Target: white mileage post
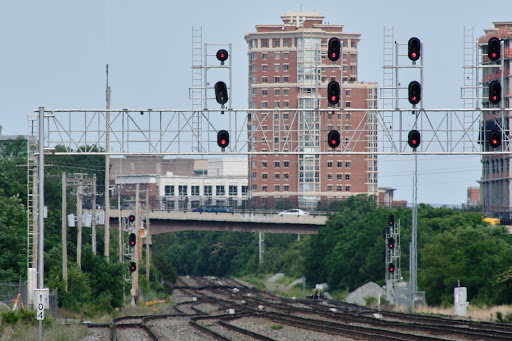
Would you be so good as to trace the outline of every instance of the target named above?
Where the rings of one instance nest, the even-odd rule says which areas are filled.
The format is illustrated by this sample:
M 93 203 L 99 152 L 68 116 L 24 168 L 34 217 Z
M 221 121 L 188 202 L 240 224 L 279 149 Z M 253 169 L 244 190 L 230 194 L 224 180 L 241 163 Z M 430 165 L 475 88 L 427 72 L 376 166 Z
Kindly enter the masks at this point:
M 43 289 L 34 289 L 34 300 L 33 300 L 36 305 L 37 311 L 37 320 L 44 320 L 44 311 L 45 309 L 49 309 L 49 291 L 48 287 Z

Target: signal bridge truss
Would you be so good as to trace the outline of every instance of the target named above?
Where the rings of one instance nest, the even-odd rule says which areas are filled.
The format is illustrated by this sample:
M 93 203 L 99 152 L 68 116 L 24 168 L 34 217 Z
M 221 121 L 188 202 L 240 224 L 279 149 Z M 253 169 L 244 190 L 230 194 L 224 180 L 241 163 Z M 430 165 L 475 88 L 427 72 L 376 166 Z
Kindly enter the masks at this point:
M 163 110 L 149 109 L 95 110 L 87 109 L 57 110 L 40 108 L 44 111 L 44 148 L 56 154 L 71 154 L 82 153 L 110 155 L 222 155 L 227 156 L 269 154 L 316 154 L 404 155 L 417 154 L 510 154 L 510 142 L 507 123 L 510 109 L 420 109 L 413 111 L 409 109 L 272 109 L 237 109 L 219 110 Z M 502 133 L 502 145 L 495 149 L 489 147 L 487 140 L 489 125 L 481 123 L 492 120 Z M 323 140 L 317 140 L 320 135 L 326 140 L 329 128 L 341 131 L 341 145 L 334 150 Z M 421 132 L 421 144 L 414 152 L 407 142 L 407 135 L 412 128 Z M 231 136 L 229 146 L 223 151 L 215 142 L 219 130 L 227 130 Z M 29 116 L 29 127 L 38 125 L 38 115 Z M 201 130 L 194 129 L 193 121 L 198 118 L 202 121 Z M 472 113 L 473 120 L 469 122 L 463 116 Z M 110 112 L 110 123 L 107 122 L 107 112 Z M 317 132 L 310 136 L 305 131 Z M 106 150 L 108 137 L 110 150 Z M 344 123 L 350 118 L 350 126 Z

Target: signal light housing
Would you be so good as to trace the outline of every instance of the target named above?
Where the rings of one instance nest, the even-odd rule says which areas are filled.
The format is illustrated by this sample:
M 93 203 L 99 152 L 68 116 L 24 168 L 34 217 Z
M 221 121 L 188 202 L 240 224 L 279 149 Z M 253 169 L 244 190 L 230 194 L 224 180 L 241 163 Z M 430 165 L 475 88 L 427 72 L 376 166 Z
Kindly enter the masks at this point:
M 226 148 L 229 144 L 229 133 L 225 130 L 220 130 L 217 134 L 217 142 L 218 146 L 222 148 Z
M 339 146 L 340 144 L 341 139 L 339 131 L 335 130 L 330 130 L 332 131 L 329 131 L 327 139 L 328 144 L 331 148 L 335 148 Z
M 501 144 L 501 133 L 497 130 L 492 130 L 489 135 L 489 145 L 493 148 L 498 148 Z
M 489 38 L 487 50 L 488 58 L 492 61 L 496 61 L 500 59 L 501 55 L 501 44 L 499 39 L 495 37 Z
M 130 270 L 131 272 L 135 272 L 136 270 L 136 263 L 134 262 L 130 262 Z
M 135 233 L 130 233 L 129 236 L 129 246 L 134 247 L 136 243 L 136 237 Z
M 421 99 L 421 87 L 420 83 L 416 81 L 412 81 L 409 85 L 408 90 L 408 96 L 409 102 L 413 105 L 415 105 L 419 103 Z
M 501 100 L 501 85 L 498 80 L 493 80 L 489 85 L 489 101 L 493 104 L 499 104 Z
M 340 86 L 338 82 L 333 80 L 334 81 L 329 82 L 327 91 L 328 103 L 332 105 L 335 105 L 339 103 L 340 99 L 340 95 L 341 91 Z
M 388 226 L 389 226 L 393 227 L 394 225 L 394 215 L 389 215 L 388 218 Z
M 388 271 L 391 273 L 394 273 L 395 269 L 395 267 L 394 263 L 389 263 L 388 267 Z
M 388 240 L 388 245 L 389 249 L 394 249 L 395 243 L 395 241 L 393 237 L 389 237 Z
M 336 61 L 340 58 L 341 48 L 341 44 L 339 39 L 335 37 L 333 37 L 329 39 L 328 46 L 328 57 L 331 61 L 335 62 Z
M 421 43 L 419 39 L 415 37 L 413 37 L 409 39 L 408 44 L 408 58 L 412 61 L 414 62 L 418 60 L 421 56 Z
M 421 135 L 419 131 L 415 130 L 411 130 L 408 135 L 408 143 L 410 147 L 415 149 L 419 147 L 421 140 Z
M 134 223 L 135 221 L 135 216 L 133 215 L 129 215 L 128 219 L 129 221 L 129 223 Z
M 215 91 L 216 100 L 219 104 L 223 105 L 227 103 L 229 98 L 228 97 L 228 92 L 227 87 L 225 83 L 221 81 L 220 81 L 216 83 L 214 87 Z
M 227 60 L 229 56 L 228 52 L 224 49 L 221 49 L 217 51 L 216 56 L 216 58 L 221 62 L 222 66 L 226 60 Z

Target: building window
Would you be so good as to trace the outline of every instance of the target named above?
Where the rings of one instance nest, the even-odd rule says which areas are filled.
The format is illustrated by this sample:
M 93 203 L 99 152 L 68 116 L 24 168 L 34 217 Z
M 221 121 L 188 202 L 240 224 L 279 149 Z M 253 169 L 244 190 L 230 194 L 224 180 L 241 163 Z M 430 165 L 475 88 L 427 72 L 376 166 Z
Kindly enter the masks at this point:
M 280 185 L 275 185 L 275 192 L 279 192 L 280 190 Z
M 280 81 L 280 77 L 276 76 L 273 78 L 275 78 L 274 82 L 275 80 L 275 83 L 279 83 Z
M 337 163 L 337 167 L 340 168 L 342 168 L 342 164 L 343 162 L 342 161 L 338 161 Z
M 289 180 L 289 173 L 284 173 L 283 175 L 283 179 L 287 180 L 288 178 Z
M 287 168 L 289 167 L 289 161 L 284 161 L 283 164 L 284 162 L 284 167 Z
M 337 173 L 337 180 L 342 180 L 342 174 L 341 173 Z
M 345 174 L 345 180 L 350 180 L 350 174 Z
M 284 71 L 289 71 L 289 65 L 288 64 L 285 64 L 283 65 Z
M 274 64 L 275 72 L 279 72 L 280 70 L 280 65 L 279 64 L 275 64 L 275 66 Z
M 257 77 L 256 76 L 252 76 L 251 80 L 252 78 L 251 84 L 252 84 L 256 83 L 257 79 Z
M 274 173 L 275 180 L 279 180 L 280 178 L 280 173 Z
M 266 39 L 262 39 L 261 42 L 261 46 L 264 48 L 268 47 L 268 40 Z
M 216 188 L 216 196 L 224 196 L 225 194 L 225 186 L 223 185 L 217 185 Z
M 187 196 L 188 194 L 188 190 L 186 189 L 188 189 L 186 185 L 179 185 L 179 195 L 182 196 Z
M 237 196 L 238 194 L 238 186 L 234 185 L 230 185 L 229 188 L 229 196 Z
M 357 67 L 353 65 L 351 66 L 350 67 L 350 73 L 353 74 L 357 74 Z
M 277 137 L 274 138 L 274 143 L 277 144 L 279 143 L 279 138 Z
M 252 172 L 252 179 L 256 179 L 257 177 L 257 172 Z
M 289 47 L 289 41 L 287 40 L 283 40 L 283 47 Z
M 252 191 L 255 192 L 257 191 L 257 184 L 252 184 Z
M 356 43 L 352 41 L 351 44 L 351 48 L 355 48 L 356 47 Z
M 351 62 L 355 62 L 356 56 L 356 54 L 350 54 Z
M 333 186 L 332 185 L 328 185 L 327 187 L 327 191 L 330 192 L 332 192 L 333 188 Z
M 283 94 L 286 96 L 290 95 L 289 94 L 289 89 L 283 89 Z
M 288 83 L 289 81 L 289 77 L 287 76 L 282 77 L 284 78 L 284 83 Z
M 329 168 L 333 168 L 332 167 L 333 162 L 332 161 L 328 161 L 327 163 L 327 167 Z
M 280 166 L 280 161 L 275 161 L 274 163 L 274 167 L 277 168 L 281 167 Z
M 256 60 L 257 58 L 257 53 L 256 52 L 252 52 L 251 56 L 252 58 L 252 60 Z
M 200 194 L 200 189 L 199 191 L 200 186 L 191 186 L 191 195 L 194 196 L 199 196 Z
M 263 60 L 267 60 L 267 53 L 262 53 L 262 58 Z
M 354 77 L 350 77 L 350 81 L 349 79 L 350 82 L 355 82 L 356 80 L 356 78 Z
M 166 185 L 165 188 L 165 195 L 168 196 L 174 196 L 174 186 Z
M 267 185 L 263 185 L 262 188 L 262 192 L 267 192 Z
M 333 174 L 332 173 L 328 173 L 327 178 L 328 180 L 332 180 L 333 176 Z
M 260 104 L 262 104 L 262 108 L 267 108 L 267 103 L 268 102 L 264 101 Z
M 262 71 L 265 72 L 267 71 L 267 65 L 262 65 Z
M 267 83 L 267 78 L 268 77 L 264 76 L 262 78 L 262 83 Z
M 267 161 L 262 161 L 262 168 L 266 168 L 267 166 Z
M 204 186 L 204 195 L 207 196 L 212 196 L 212 186 Z
M 344 53 L 342 56 L 343 58 L 343 60 L 347 60 L 347 54 Z
M 350 192 L 350 186 L 345 186 L 345 190 L 346 192 Z
M 284 185 L 283 187 L 285 192 L 288 192 L 289 190 L 289 185 Z
M 346 169 L 347 168 L 350 168 L 350 161 L 347 161 L 345 164 Z
M 346 102 L 345 106 L 346 108 L 350 108 L 351 106 L 351 102 Z
M 342 186 L 340 185 L 337 186 L 337 191 L 340 192 L 342 192 Z
M 241 186 L 242 192 L 242 196 L 247 196 L 248 188 L 248 186 L 241 185 L 243 186 Z
M 262 96 L 267 96 L 267 89 L 262 89 Z
M 274 41 L 274 47 L 280 47 L 280 41 L 277 39 L 272 40 Z
M 345 95 L 348 97 L 352 96 L 351 95 L 351 90 L 350 89 L 346 89 L 345 91 Z
M 262 173 L 262 178 L 263 180 L 267 180 L 267 173 Z
M 275 101 L 274 106 L 276 108 L 280 108 L 280 102 L 279 101 Z
M 284 101 L 284 106 L 282 107 L 287 108 L 289 107 L 289 102 L 288 101 Z
M 280 52 L 275 52 L 275 59 L 278 60 L 280 59 Z
M 288 52 L 285 52 L 283 53 L 284 59 L 289 59 L 289 53 Z
M 344 64 L 343 69 L 344 72 L 348 70 L 347 65 L 345 65 Z

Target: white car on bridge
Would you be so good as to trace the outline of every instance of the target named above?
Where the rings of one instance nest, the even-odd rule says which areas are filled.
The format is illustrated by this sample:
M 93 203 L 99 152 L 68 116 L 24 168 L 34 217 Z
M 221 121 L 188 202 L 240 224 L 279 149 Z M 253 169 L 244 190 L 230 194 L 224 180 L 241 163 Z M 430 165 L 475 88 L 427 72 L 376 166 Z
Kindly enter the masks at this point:
M 305 216 L 309 215 L 309 213 L 300 209 L 290 209 L 288 210 L 279 212 L 280 217 L 281 216 L 286 215 L 290 215 Z

